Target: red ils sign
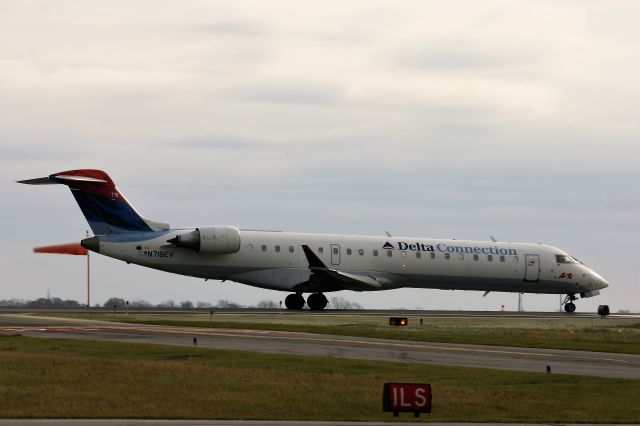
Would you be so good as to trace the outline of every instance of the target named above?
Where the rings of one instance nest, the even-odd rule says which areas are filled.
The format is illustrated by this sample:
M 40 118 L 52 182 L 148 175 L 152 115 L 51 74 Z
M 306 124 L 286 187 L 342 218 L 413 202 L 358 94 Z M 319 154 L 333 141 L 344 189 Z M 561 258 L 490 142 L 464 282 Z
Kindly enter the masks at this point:
M 431 403 L 432 397 L 430 384 L 394 383 L 385 383 L 383 391 L 383 411 L 388 412 L 393 412 L 395 417 L 400 412 L 413 412 L 417 418 L 420 413 L 431 413 Z

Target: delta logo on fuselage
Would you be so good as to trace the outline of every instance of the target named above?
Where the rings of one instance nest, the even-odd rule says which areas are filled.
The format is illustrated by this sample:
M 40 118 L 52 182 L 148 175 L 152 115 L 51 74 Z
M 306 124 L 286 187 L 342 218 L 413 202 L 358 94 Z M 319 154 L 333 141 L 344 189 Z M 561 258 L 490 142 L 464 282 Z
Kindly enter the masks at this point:
M 439 243 L 435 245 L 420 243 L 409 243 L 402 241 L 397 242 L 395 246 L 391 243 L 387 241 L 382 248 L 385 250 L 393 250 L 395 249 L 405 251 L 418 251 L 452 253 L 486 254 L 507 255 L 517 255 L 517 250 L 510 248 L 499 248 L 496 246 L 485 247 L 471 246 L 462 246 Z

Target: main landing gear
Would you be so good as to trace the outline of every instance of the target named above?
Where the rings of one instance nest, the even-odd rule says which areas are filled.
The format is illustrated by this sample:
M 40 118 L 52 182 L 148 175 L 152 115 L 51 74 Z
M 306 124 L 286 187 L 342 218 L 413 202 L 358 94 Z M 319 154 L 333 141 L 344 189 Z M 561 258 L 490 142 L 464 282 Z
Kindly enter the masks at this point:
M 571 313 L 575 312 L 576 308 L 575 304 L 572 302 L 578 298 L 573 294 L 568 294 L 564 300 L 563 302 L 564 304 L 564 309 L 567 313 Z
M 323 293 L 314 293 L 309 295 L 307 299 L 307 303 L 310 309 L 319 311 L 324 309 L 328 305 L 328 301 L 326 297 Z
M 288 295 L 285 299 L 285 304 L 287 308 L 287 309 L 294 310 L 300 310 L 304 307 L 305 301 L 301 293 L 295 293 L 297 294 L 292 294 Z
M 318 311 L 322 310 L 327 306 L 328 302 L 326 296 L 322 293 L 314 293 L 309 295 L 306 302 L 309 308 L 309 309 Z M 289 294 L 285 299 L 285 304 L 288 310 L 301 310 L 305 304 L 305 300 L 301 293 Z

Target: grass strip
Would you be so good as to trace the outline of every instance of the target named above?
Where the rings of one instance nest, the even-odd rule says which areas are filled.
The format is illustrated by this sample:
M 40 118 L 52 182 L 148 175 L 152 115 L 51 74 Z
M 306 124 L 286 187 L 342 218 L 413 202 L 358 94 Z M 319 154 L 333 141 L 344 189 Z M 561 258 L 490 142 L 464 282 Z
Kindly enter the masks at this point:
M 323 334 L 433 342 L 471 344 L 556 349 L 593 351 L 617 353 L 640 354 L 640 334 L 635 330 L 624 332 L 610 329 L 586 328 L 576 332 L 572 330 L 517 328 L 467 328 L 463 327 L 387 328 L 378 328 L 365 325 L 352 324 L 348 326 L 252 322 L 176 320 L 170 319 L 143 319 L 121 316 L 116 319 L 104 318 L 112 321 L 156 325 L 213 328 L 248 329 L 305 332 Z
M 433 389 L 433 413 L 420 420 L 455 422 L 549 422 L 640 423 L 640 405 L 636 403 L 640 388 L 640 381 L 554 374 L 512 372 L 483 369 L 298 356 L 276 355 L 143 344 L 33 338 L 18 336 L 0 336 L 0 418 L 137 418 L 368 421 L 393 420 L 390 413 L 381 413 L 382 384 L 388 381 L 429 382 Z M 413 417 L 406 413 L 401 419 L 413 422 Z

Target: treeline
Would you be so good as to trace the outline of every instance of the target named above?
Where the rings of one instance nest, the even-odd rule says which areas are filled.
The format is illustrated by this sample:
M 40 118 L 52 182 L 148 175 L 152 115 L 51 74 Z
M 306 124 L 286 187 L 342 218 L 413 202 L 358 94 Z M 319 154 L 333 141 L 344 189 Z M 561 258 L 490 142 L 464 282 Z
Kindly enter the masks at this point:
M 263 300 L 254 305 L 243 305 L 223 299 L 214 304 L 213 303 L 200 301 L 194 302 L 186 300 L 179 302 L 168 300 L 157 304 L 153 304 L 147 301 L 138 299 L 131 301 L 127 301 L 121 298 L 114 297 L 107 300 L 102 306 L 106 308 L 114 308 L 119 309 L 127 307 L 132 308 L 165 308 L 190 309 L 197 308 L 204 309 L 208 308 L 227 309 L 255 308 L 262 309 L 275 309 L 284 308 L 283 302 L 277 302 L 270 300 Z M 363 309 L 362 305 L 347 300 L 342 297 L 332 297 L 328 306 L 329 309 Z
M 127 307 L 132 308 L 173 308 L 182 309 L 205 308 L 238 309 L 252 306 L 245 306 L 225 300 L 219 300 L 218 303 L 213 303 L 201 301 L 194 302 L 186 300 L 180 302 L 176 302 L 173 300 L 168 300 L 155 304 L 144 300 L 138 299 L 130 301 L 121 298 L 113 297 L 105 302 L 101 307 L 110 308 L 114 308 L 118 309 Z
M 139 299 L 128 301 L 122 298 L 112 297 L 102 304 L 97 304 L 93 307 L 100 307 L 116 309 L 133 308 L 165 308 L 188 309 L 198 308 L 203 309 L 211 308 L 222 309 L 239 309 L 244 308 L 275 309 L 284 308 L 283 302 L 277 302 L 270 300 L 263 300 L 255 305 L 243 305 L 230 301 L 222 299 L 215 303 L 200 301 L 194 302 L 187 300 L 179 302 L 168 300 L 156 304 L 143 300 Z M 0 307 L 58 307 L 62 308 L 67 307 L 85 307 L 86 305 L 74 300 L 65 300 L 55 297 L 49 298 L 40 298 L 36 300 L 10 299 L 4 300 L 0 300 Z M 329 309 L 363 309 L 362 305 L 347 300 L 342 297 L 332 297 L 328 306 Z

